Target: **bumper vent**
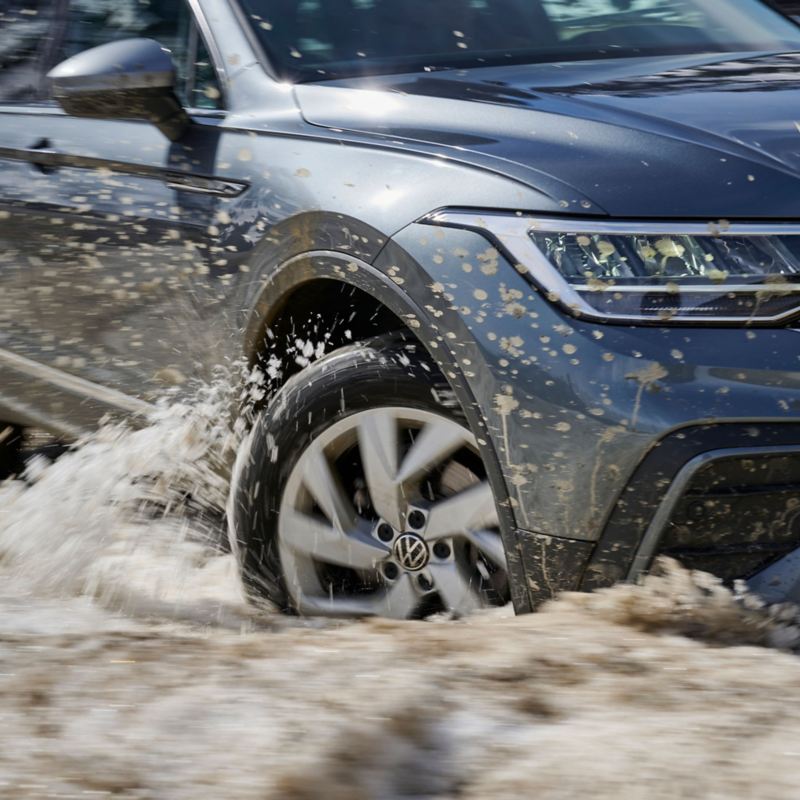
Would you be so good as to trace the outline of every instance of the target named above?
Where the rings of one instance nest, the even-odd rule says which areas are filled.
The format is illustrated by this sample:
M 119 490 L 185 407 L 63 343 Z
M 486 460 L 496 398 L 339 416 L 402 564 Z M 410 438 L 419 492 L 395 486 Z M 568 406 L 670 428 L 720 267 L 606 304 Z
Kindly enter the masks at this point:
M 661 537 L 658 552 L 676 558 L 688 567 L 713 573 L 727 581 L 748 577 L 794 549 L 800 546 L 800 455 L 743 457 L 715 461 L 700 469 L 693 477 L 675 508 Z

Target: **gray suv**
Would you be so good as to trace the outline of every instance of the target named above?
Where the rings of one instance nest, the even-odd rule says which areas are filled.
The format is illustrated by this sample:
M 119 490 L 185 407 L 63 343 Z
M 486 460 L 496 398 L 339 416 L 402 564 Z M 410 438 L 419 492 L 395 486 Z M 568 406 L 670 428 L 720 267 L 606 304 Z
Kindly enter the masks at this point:
M 507 603 L 526 612 L 561 590 L 593 589 L 640 576 L 661 553 L 730 581 L 744 577 L 769 597 L 790 596 L 800 532 L 800 329 L 800 29 L 773 5 L 753 0 L 169 0 L 0 0 L 0 457 L 7 472 L 15 469 L 23 430 L 33 425 L 75 438 L 108 413 L 143 418 L 166 390 L 179 395 L 223 365 L 246 360 L 267 381 L 264 397 L 235 468 L 229 515 L 231 538 L 250 594 L 301 614 L 420 616 Z

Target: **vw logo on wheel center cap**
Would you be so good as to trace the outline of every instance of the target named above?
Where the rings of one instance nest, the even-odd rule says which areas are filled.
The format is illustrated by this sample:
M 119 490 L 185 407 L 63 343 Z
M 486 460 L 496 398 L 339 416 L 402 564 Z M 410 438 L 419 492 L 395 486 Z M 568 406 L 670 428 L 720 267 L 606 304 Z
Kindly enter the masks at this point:
M 428 548 L 425 542 L 420 536 L 410 533 L 404 533 L 395 542 L 393 550 L 396 561 L 405 569 L 409 571 L 417 571 L 425 567 L 429 559 L 429 553 Z

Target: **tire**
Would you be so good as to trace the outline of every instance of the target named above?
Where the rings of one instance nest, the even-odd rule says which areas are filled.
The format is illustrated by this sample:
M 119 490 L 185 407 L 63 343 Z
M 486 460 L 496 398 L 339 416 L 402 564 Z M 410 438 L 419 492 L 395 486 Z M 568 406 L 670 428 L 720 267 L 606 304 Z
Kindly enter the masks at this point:
M 0 481 L 19 474 L 24 470 L 24 460 L 22 455 L 23 435 L 22 429 L 16 426 L 0 422 Z
M 334 351 L 290 379 L 257 418 L 237 460 L 229 513 L 232 548 L 237 554 L 247 595 L 256 603 L 267 600 L 285 612 L 339 616 L 379 615 L 420 617 L 436 611 L 467 612 L 478 606 L 504 604 L 508 599 L 508 584 L 499 532 L 495 534 L 496 510 L 474 439 L 446 381 L 419 346 L 390 335 Z M 415 458 L 422 450 L 422 431 L 452 439 L 453 453 L 408 484 L 419 495 L 407 498 L 396 490 L 388 500 L 374 501 L 384 486 L 375 476 L 381 469 L 366 470 L 363 463 L 377 464 L 373 452 L 386 436 L 397 443 L 397 476 L 413 451 Z M 340 563 L 337 550 L 333 564 L 319 563 L 316 549 L 297 550 L 311 520 L 325 525 L 323 539 L 340 531 L 350 531 L 345 541 L 348 554 L 359 553 L 356 565 Z M 448 530 L 452 510 L 468 510 L 485 528 L 433 540 Z M 417 568 L 405 549 L 422 550 L 418 540 L 425 539 L 426 566 Z M 338 480 L 308 480 L 309 468 L 319 475 L 320 463 L 327 476 L 334 471 Z M 333 494 L 349 506 L 336 519 L 323 509 L 337 508 Z M 376 445 L 365 432 L 377 425 L 382 432 Z M 354 508 L 358 520 L 352 525 L 340 522 Z M 380 560 L 370 560 L 371 547 L 378 547 Z M 388 539 L 387 519 L 392 519 L 392 539 Z M 409 526 L 426 520 L 419 533 Z M 400 576 L 392 579 L 391 572 L 399 565 Z M 330 485 L 342 490 L 326 495 Z M 410 609 L 411 596 L 420 600 Z

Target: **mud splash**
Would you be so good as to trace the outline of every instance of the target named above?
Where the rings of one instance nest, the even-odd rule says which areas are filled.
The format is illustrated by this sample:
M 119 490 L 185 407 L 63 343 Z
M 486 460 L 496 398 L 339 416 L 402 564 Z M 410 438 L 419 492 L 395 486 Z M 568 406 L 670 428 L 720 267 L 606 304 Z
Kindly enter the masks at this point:
M 221 613 L 227 609 L 241 611 L 244 607 L 231 559 L 218 558 L 220 543 L 224 541 L 224 511 L 228 488 L 227 471 L 241 438 L 239 425 L 229 425 L 231 399 L 224 380 L 202 389 L 192 404 L 160 404 L 143 427 L 136 428 L 123 424 L 108 424 L 53 463 L 37 456 L 29 463 L 24 479 L 0 485 L 0 566 L 9 585 L 38 596 L 86 596 L 105 609 L 136 615 L 161 612 L 172 618 L 187 601 L 186 611 L 205 603 L 217 604 Z
M 565 597 L 534 616 L 515 619 L 502 610 L 459 622 L 308 624 L 250 611 L 242 601 L 232 558 L 218 548 L 227 488 L 224 476 L 241 435 L 222 421 L 229 398 L 220 390 L 205 390 L 192 405 L 165 405 L 139 430 L 109 425 L 53 464 L 32 463 L 27 480 L 0 486 L 0 798 L 281 798 L 286 800 L 408 798 L 591 798 L 797 798 L 800 710 L 792 700 L 800 683 L 800 631 L 794 608 L 764 609 L 755 599 L 730 592 L 712 579 L 667 562 L 643 585 Z

